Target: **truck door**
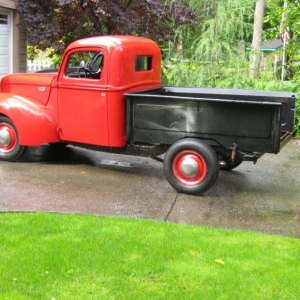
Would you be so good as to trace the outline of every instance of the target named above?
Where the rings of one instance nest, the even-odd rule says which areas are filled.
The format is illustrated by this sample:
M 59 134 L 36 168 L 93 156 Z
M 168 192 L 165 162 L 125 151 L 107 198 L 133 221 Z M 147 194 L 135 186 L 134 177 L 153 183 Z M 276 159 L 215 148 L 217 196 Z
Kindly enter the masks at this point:
M 107 72 L 105 66 L 105 51 L 96 49 L 74 49 L 67 53 L 62 65 L 58 80 L 58 115 L 60 127 L 61 140 L 88 144 L 106 146 L 108 145 L 107 108 Z

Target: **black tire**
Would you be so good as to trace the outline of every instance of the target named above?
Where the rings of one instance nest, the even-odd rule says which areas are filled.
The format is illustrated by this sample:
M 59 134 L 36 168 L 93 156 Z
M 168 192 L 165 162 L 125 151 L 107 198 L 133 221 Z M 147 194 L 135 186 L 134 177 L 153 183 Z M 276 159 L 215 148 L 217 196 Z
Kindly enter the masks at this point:
M 164 158 L 164 175 L 172 187 L 179 192 L 196 195 L 203 193 L 212 187 L 215 183 L 218 177 L 219 171 L 219 165 L 218 158 L 214 150 L 204 142 L 200 140 L 192 138 L 186 138 L 174 143 L 167 152 Z
M 5 161 L 14 161 L 21 157 L 25 152 L 27 148 L 26 146 L 22 146 L 19 144 L 19 140 L 18 133 L 16 127 L 12 121 L 9 118 L 1 116 L 0 119 L 0 160 Z
M 241 154 L 237 153 L 235 157 L 234 161 L 232 161 L 231 157 L 223 156 L 224 155 L 219 155 L 219 160 L 220 170 L 224 170 L 227 171 L 231 170 L 239 166 L 243 161 L 243 157 Z

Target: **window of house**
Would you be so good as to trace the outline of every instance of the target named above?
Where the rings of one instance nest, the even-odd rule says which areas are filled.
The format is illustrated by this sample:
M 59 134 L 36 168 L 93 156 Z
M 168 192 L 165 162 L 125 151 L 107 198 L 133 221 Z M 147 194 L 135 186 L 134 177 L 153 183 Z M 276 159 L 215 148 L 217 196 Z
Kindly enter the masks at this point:
M 0 24 L 3 25 L 8 25 L 8 16 L 3 14 L 0 14 Z

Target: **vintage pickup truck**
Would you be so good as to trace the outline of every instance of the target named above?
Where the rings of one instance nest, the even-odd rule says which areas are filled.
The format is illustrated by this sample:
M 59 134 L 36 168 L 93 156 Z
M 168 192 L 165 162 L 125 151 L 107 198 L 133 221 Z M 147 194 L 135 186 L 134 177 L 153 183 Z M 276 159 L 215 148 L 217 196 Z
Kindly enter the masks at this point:
M 283 145 L 292 137 L 295 115 L 295 94 L 241 90 L 176 87 L 163 87 L 161 80 L 161 50 L 155 42 L 147 38 L 128 36 L 103 36 L 83 39 L 72 43 L 66 50 L 59 70 L 47 73 L 21 74 L 12 74 L 2 77 L 0 99 L 0 160 L 14 161 L 21 157 L 28 146 L 39 146 L 46 143 L 53 145 L 65 145 L 69 144 L 101 151 L 123 154 L 162 158 L 165 177 L 173 188 L 180 192 L 192 194 L 202 194 L 215 184 L 220 169 L 229 170 L 234 168 L 244 161 L 255 161 L 265 153 L 278 153 Z

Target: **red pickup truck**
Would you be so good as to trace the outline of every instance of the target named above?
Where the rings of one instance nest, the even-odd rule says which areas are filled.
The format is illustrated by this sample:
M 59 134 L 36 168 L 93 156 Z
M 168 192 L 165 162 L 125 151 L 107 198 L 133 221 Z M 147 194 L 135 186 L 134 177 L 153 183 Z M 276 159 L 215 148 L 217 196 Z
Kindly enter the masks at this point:
M 39 146 L 43 144 L 69 144 L 101 151 L 116 153 L 154 157 L 164 154 L 163 165 L 165 177 L 177 191 L 192 194 L 200 194 L 211 188 L 217 179 L 220 169 L 227 170 L 233 169 L 246 160 L 255 162 L 264 153 L 278 153 L 283 145 L 291 138 L 294 126 L 295 112 L 295 95 L 291 93 L 282 93 L 241 90 L 174 87 L 163 87 L 161 80 L 161 50 L 155 42 L 145 38 L 129 36 L 102 36 L 83 39 L 72 43 L 66 50 L 59 70 L 47 73 L 21 74 L 12 74 L 2 77 L 0 99 L 0 160 L 14 161 L 21 157 L 29 146 Z

